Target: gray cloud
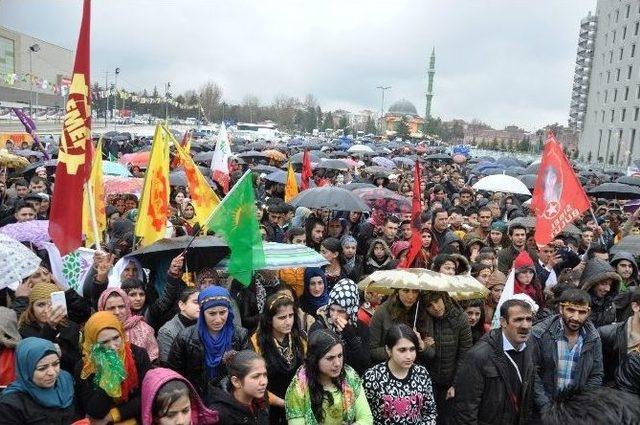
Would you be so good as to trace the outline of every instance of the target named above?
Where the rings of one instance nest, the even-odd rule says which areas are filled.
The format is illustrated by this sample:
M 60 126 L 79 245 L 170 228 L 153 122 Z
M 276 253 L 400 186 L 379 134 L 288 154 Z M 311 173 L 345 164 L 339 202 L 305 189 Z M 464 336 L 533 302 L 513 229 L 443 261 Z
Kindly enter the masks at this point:
M 380 109 L 380 94 L 375 88 L 379 83 L 393 86 L 385 103 L 407 97 L 423 112 L 428 58 L 433 45 L 437 56 L 433 113 L 444 118 L 481 119 L 497 127 L 513 123 L 531 129 L 553 122 L 565 123 L 567 118 L 579 22 L 595 4 L 594 0 L 532 1 L 496 0 L 441 0 L 351 1 L 327 0 L 320 2 L 285 0 L 206 1 L 94 0 L 92 14 L 92 71 L 96 79 L 103 71 L 120 66 L 125 87 L 134 90 L 160 88 L 169 80 L 177 92 L 194 87 L 209 79 L 221 84 L 226 100 L 239 102 L 246 94 L 256 95 L 262 102 L 270 102 L 278 93 L 299 96 L 312 92 L 325 108 Z M 80 17 L 80 0 L 0 0 L 0 24 L 70 48 L 75 47 Z

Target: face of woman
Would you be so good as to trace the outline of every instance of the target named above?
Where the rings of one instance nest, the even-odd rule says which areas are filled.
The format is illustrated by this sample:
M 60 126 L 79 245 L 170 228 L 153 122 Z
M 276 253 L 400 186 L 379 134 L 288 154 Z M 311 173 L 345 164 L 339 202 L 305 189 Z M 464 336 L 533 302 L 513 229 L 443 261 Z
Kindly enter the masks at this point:
M 382 259 L 386 256 L 386 252 L 384 248 L 381 244 L 377 243 L 374 247 L 373 252 L 374 257 L 378 259 Z
M 503 291 L 504 287 L 503 285 L 495 285 L 490 289 L 490 293 L 491 299 L 494 304 L 497 304 Z
M 29 280 L 32 285 L 35 285 L 39 283 L 47 283 L 51 282 L 51 273 L 46 268 L 42 267 L 40 267 L 33 273 L 29 276 Z
M 490 269 L 482 269 L 479 273 L 477 277 L 477 280 L 484 285 L 486 285 L 491 274 L 492 273 Z
M 122 347 L 123 341 L 121 336 L 119 332 L 115 329 L 109 328 L 105 328 L 98 333 L 97 338 L 97 342 L 107 348 L 111 349 L 115 351 L 119 351 Z
M 260 399 L 264 397 L 268 381 L 266 366 L 264 360 L 260 359 L 256 359 L 252 363 L 249 373 L 241 380 L 236 377 L 232 377 L 232 382 L 235 388 L 242 391 L 248 396 L 255 399 Z
M 454 262 L 449 260 L 444 262 L 441 266 L 439 270 L 439 272 L 446 275 L 455 276 L 456 270 L 456 266 Z
M 343 256 L 347 259 L 351 259 L 356 255 L 357 247 L 356 245 L 351 244 L 347 244 L 342 247 Z
M 106 300 L 104 310 L 113 313 L 123 324 L 126 320 L 127 314 L 126 308 L 127 309 L 125 302 L 120 295 L 114 294 L 116 295 L 111 296 Z
M 528 285 L 532 282 L 534 275 L 533 270 L 529 269 L 528 269 L 524 271 L 516 274 L 516 278 L 520 283 L 524 285 Z
M 432 317 L 437 318 L 441 318 L 444 316 L 445 312 L 445 306 L 444 301 L 441 297 L 440 299 L 433 301 L 428 305 L 427 306 L 427 311 Z
M 342 344 L 336 344 L 333 348 L 326 353 L 319 361 L 319 368 L 320 372 L 328 378 L 333 379 L 337 378 L 340 374 L 342 370 L 343 364 L 343 349 Z
M 431 244 L 432 240 L 432 237 L 430 233 L 428 232 L 423 232 L 421 235 L 422 243 L 422 247 L 425 248 L 429 248 Z
M 398 296 L 401 302 L 406 308 L 410 308 L 415 304 L 418 299 L 419 295 L 419 291 L 411 289 L 400 289 L 398 292 Z
M 165 415 L 159 418 L 156 423 L 159 425 L 191 425 L 191 400 L 187 395 L 183 395 L 170 405 Z
M 132 279 L 136 278 L 138 274 L 138 269 L 136 264 L 132 261 L 130 261 L 124 269 L 121 274 L 121 280 L 125 280 Z
M 318 276 L 310 278 L 309 289 L 310 294 L 314 297 L 321 297 L 324 291 L 324 282 L 322 278 L 323 277 Z
M 35 385 L 41 388 L 53 388 L 60 372 L 60 360 L 58 354 L 48 354 L 41 359 L 37 364 L 33 374 L 32 380 Z
M 291 331 L 293 327 L 294 321 L 294 309 L 292 305 L 286 305 L 288 306 L 279 307 L 278 310 L 272 319 L 272 327 L 275 334 L 284 335 L 288 335 Z
M 385 348 L 389 356 L 390 361 L 394 363 L 398 367 L 405 369 L 409 369 L 413 364 L 416 358 L 416 348 L 414 344 L 411 340 L 404 338 L 400 338 L 396 343 L 390 351 L 386 346 Z
M 342 307 L 334 304 L 330 306 L 329 311 L 329 316 L 331 321 L 335 323 L 335 320 L 339 318 L 343 320 L 348 321 L 348 315 L 346 310 Z
M 207 309 L 204 313 L 204 316 L 208 330 L 212 332 L 220 332 L 226 323 L 228 316 L 228 307 L 218 306 Z
M 48 298 L 43 300 L 39 300 L 33 303 L 32 307 L 34 316 L 36 320 L 39 324 L 46 324 L 51 308 L 51 302 Z
M 264 214 L 264 211 L 260 208 L 256 208 L 256 217 L 259 223 L 262 219 Z
M 186 317 L 192 320 L 198 319 L 200 307 L 198 301 L 197 301 L 199 293 L 195 293 L 190 295 L 186 302 L 179 302 L 180 312 Z
M 146 295 L 144 290 L 140 288 L 133 288 L 128 291 L 128 295 L 130 299 L 131 303 L 131 308 L 134 310 L 141 310 L 144 306 L 145 301 L 146 299 Z
M 321 254 L 327 261 L 332 262 L 336 260 L 338 256 L 338 253 L 329 250 L 323 246 L 321 246 L 320 251 Z
M 480 319 L 481 314 L 480 307 L 467 307 L 465 310 L 466 315 L 467 314 L 469 326 L 472 327 L 476 325 Z
M 185 198 L 185 196 L 182 192 L 178 192 L 174 197 L 174 200 L 176 204 L 180 206 Z
M 353 223 L 358 223 L 361 217 L 361 213 L 359 212 L 353 212 L 353 211 L 349 213 L 349 221 L 351 221 Z
M 493 244 L 500 244 L 502 241 L 502 232 L 495 230 L 491 230 L 490 233 L 490 237 Z
M 195 212 L 193 206 L 189 205 L 187 205 L 184 209 L 183 213 L 183 217 L 186 219 L 191 219 L 195 216 Z

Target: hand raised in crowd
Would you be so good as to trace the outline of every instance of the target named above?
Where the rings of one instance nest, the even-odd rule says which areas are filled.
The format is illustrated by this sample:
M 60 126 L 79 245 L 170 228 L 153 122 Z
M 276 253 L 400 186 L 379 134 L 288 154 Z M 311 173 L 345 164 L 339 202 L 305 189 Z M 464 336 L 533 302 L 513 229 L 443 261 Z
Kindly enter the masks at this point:
M 333 323 L 334 327 L 337 332 L 342 332 L 346 326 L 347 326 L 348 322 L 345 318 L 338 316 L 333 319 Z
M 182 270 L 184 265 L 184 252 L 182 252 L 182 253 L 172 259 L 172 260 L 169 267 L 169 274 L 173 275 L 174 276 L 179 276 L 182 274 Z
M 19 297 L 28 297 L 31 293 L 33 287 L 33 283 L 30 279 L 26 279 L 18 285 L 15 291 L 15 294 L 16 298 Z
M 52 328 L 57 328 L 61 321 L 65 318 L 65 314 L 64 310 L 61 305 L 56 305 L 48 310 L 47 319 L 47 324 Z
M 106 282 L 107 278 L 109 272 L 113 266 L 114 258 L 113 254 L 101 252 L 97 251 L 94 255 L 94 267 L 96 270 L 96 280 L 102 282 Z

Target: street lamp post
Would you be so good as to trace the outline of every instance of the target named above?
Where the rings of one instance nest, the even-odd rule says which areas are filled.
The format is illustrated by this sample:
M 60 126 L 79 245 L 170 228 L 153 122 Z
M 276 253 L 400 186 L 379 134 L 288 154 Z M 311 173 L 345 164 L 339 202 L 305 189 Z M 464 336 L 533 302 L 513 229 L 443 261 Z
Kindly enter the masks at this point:
M 165 88 L 165 122 L 169 123 L 168 122 L 168 113 L 169 99 L 171 83 L 169 82 L 167 82 Z
M 30 91 L 29 114 L 33 120 L 33 80 L 32 59 L 33 53 L 37 53 L 40 49 L 40 47 L 38 44 L 34 44 L 29 47 L 29 61 Z
M 116 112 L 118 110 L 117 99 L 118 96 L 117 89 L 118 76 L 120 72 L 120 68 L 116 66 L 115 71 L 115 75 L 114 94 L 114 104 Z M 114 131 L 116 130 L 117 124 L 117 119 L 114 119 Z
M 385 91 L 392 88 L 390 87 L 392 86 L 376 86 L 378 87 L 376 88 L 381 90 L 381 128 L 384 115 L 384 101 Z M 382 127 L 381 130 L 384 130 Z

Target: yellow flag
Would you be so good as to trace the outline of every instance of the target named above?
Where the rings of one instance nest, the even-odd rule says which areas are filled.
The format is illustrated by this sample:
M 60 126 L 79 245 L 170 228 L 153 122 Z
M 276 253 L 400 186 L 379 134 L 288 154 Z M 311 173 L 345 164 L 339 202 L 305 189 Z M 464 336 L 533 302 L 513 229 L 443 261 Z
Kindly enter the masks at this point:
M 169 213 L 169 193 L 170 189 L 169 176 L 169 139 L 159 123 L 156 127 L 151 150 L 148 167 L 146 171 L 135 230 L 135 235 L 142 238 L 140 246 L 145 246 L 149 245 L 164 237 Z
M 197 220 L 203 226 L 206 220 L 209 216 L 215 207 L 219 204 L 220 200 L 206 180 L 202 173 L 196 165 L 186 149 L 181 146 L 169 131 L 165 128 L 166 133 L 171 137 L 176 149 L 176 157 L 184 169 L 187 181 L 190 198 L 194 207 Z
M 97 245 L 101 243 L 102 235 L 106 228 L 105 193 L 104 194 L 103 173 L 102 148 L 103 142 L 101 137 L 93 155 L 93 160 L 91 170 L 90 177 L 85 186 L 83 201 L 83 232 L 85 236 L 85 246 L 89 247 L 95 244 Z M 100 240 L 95 241 L 94 223 L 93 225 L 94 216 L 97 229 L 97 235 Z M 93 218 L 91 212 L 91 207 L 93 207 Z M 89 196 L 93 202 L 90 202 Z
M 294 170 L 293 169 L 291 162 L 289 162 L 287 172 L 287 176 L 285 188 L 285 194 L 284 198 L 285 202 L 289 202 L 298 195 L 299 191 Z

